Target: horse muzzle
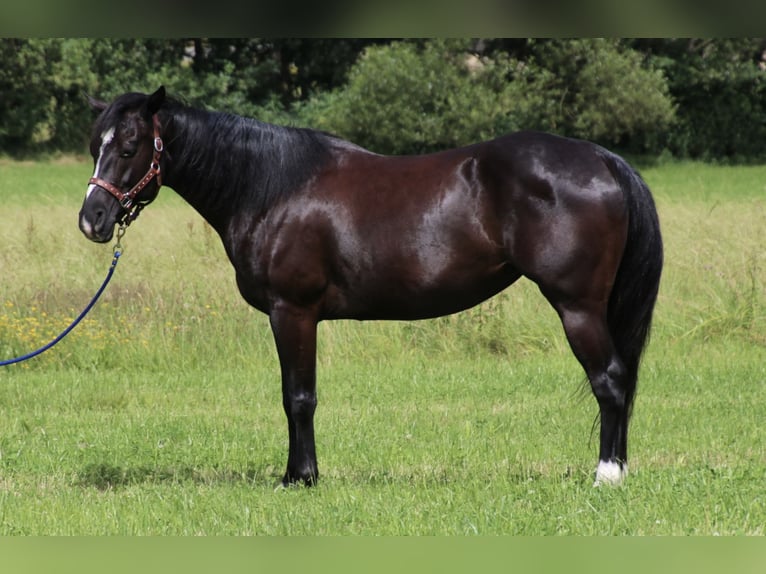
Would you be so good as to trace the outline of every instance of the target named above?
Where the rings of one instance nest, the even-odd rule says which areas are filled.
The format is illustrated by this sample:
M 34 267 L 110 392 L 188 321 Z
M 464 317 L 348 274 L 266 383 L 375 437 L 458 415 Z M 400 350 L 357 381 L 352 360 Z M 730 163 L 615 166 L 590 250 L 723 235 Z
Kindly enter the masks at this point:
M 99 243 L 104 243 L 108 242 L 112 239 L 114 232 L 114 221 L 110 224 L 106 223 L 108 218 L 106 213 L 102 211 L 97 212 L 91 215 L 81 210 L 79 216 L 79 227 L 82 233 L 90 240 Z

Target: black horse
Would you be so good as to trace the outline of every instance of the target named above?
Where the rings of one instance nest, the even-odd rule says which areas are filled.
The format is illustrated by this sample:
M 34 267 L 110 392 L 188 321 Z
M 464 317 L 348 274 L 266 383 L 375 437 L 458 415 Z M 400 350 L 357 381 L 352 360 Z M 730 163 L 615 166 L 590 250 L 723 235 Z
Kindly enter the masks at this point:
M 89 144 L 96 168 L 78 219 L 81 231 L 92 241 L 108 242 L 117 224 L 126 225 L 156 196 L 162 182 L 175 190 L 218 232 L 235 271 L 239 290 L 247 302 L 269 316 L 281 367 L 283 402 L 289 429 L 289 455 L 282 483 L 314 483 L 318 477 L 314 435 L 316 334 L 318 321 L 333 319 L 425 319 L 465 310 L 498 293 L 524 275 L 533 281 L 559 314 L 571 348 L 586 372 L 600 410 L 600 444 L 596 483 L 620 483 L 627 472 L 627 433 L 641 356 L 648 337 L 664 259 L 657 212 L 647 185 L 623 159 L 592 143 L 535 132 L 520 132 L 482 143 L 422 156 L 385 157 L 323 132 L 276 126 L 229 114 L 198 110 L 166 97 L 163 87 L 152 94 L 126 93 L 109 104 L 91 100 L 92 107 L 100 112 Z

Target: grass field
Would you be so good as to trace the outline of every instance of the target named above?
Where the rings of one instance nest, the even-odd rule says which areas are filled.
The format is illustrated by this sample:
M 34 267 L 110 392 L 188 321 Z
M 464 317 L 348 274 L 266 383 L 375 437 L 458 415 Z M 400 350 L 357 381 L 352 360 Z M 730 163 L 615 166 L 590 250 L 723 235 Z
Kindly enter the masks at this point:
M 666 262 L 653 335 L 641 376 L 631 432 L 631 475 L 623 488 L 592 488 L 598 443 L 592 429 L 597 410 L 555 315 L 531 283 L 523 281 L 473 311 L 437 320 L 411 323 L 330 323 L 320 325 L 317 442 L 321 478 L 318 488 L 273 491 L 286 463 L 287 440 L 276 357 L 266 317 L 248 308 L 235 289 L 233 273 L 215 234 L 168 188 L 127 232 L 124 253 L 109 289 L 89 317 L 54 350 L 27 363 L 0 369 L 0 535 L 21 534 L 722 534 L 766 535 L 766 292 L 766 167 L 727 167 L 688 163 L 671 163 L 642 169 L 658 203 L 665 241 Z M 23 353 L 49 340 L 85 305 L 107 272 L 112 247 L 89 243 L 77 230 L 77 213 L 92 166 L 86 162 L 68 160 L 34 163 L 0 161 L 0 359 Z

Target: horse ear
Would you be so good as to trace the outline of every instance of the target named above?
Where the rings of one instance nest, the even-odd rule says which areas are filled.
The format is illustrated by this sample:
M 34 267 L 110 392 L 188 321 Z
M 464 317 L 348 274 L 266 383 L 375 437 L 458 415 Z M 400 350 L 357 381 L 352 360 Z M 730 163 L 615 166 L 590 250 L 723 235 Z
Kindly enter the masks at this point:
M 101 100 L 94 98 L 87 94 L 85 94 L 89 107 L 94 111 L 101 113 L 108 105 L 107 103 Z
M 164 86 L 160 86 L 156 91 L 149 96 L 146 106 L 147 112 L 149 116 L 153 115 L 158 112 L 165 100 L 166 94 Z

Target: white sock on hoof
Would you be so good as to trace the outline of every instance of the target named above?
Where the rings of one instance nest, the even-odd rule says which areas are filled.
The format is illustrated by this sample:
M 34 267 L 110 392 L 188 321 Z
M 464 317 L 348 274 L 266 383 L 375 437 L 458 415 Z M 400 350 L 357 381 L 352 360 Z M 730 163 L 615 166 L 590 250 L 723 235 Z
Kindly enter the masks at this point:
M 604 484 L 612 486 L 618 486 L 622 484 L 627 474 L 627 464 L 622 465 L 613 461 L 606 461 L 600 460 L 596 472 L 594 486 L 598 487 Z

